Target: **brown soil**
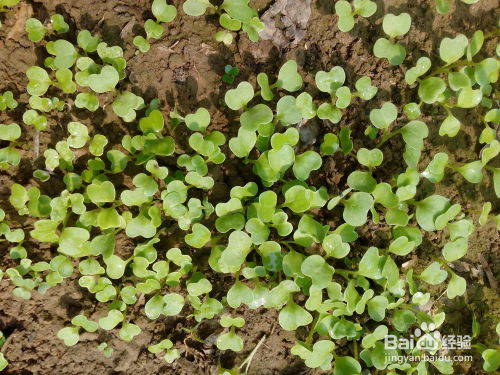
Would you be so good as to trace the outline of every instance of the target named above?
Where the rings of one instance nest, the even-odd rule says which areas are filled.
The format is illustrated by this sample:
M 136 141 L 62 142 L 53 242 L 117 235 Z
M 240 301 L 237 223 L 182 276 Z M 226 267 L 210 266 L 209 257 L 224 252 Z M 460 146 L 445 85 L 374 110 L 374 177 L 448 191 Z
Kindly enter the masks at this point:
M 312 84 L 316 70 L 328 70 L 335 65 L 344 66 L 350 87 L 361 76 L 369 76 L 380 89 L 376 98 L 367 105 L 353 104 L 338 125 L 317 121 L 306 124 L 314 138 L 321 139 L 323 134 L 346 125 L 352 130 L 355 147 L 374 147 L 363 134 L 370 109 L 389 99 L 399 105 L 416 99 L 416 92 L 403 81 L 404 71 L 372 56 L 372 45 L 381 34 L 381 16 L 387 12 L 399 13 L 405 11 L 411 14 L 414 24 L 401 42 L 407 46 L 408 56 L 404 64 L 407 68 L 421 56 L 428 55 L 437 63 L 436 49 L 441 38 L 462 32 L 469 36 L 477 29 L 489 31 L 495 27 L 498 15 L 497 0 L 486 0 L 469 7 L 458 0 L 449 15 L 436 15 L 433 1 L 415 0 L 409 4 L 396 0 L 377 0 L 378 12 L 368 20 L 361 19 L 349 34 L 337 31 L 333 0 L 312 0 L 311 14 L 304 38 L 297 43 L 276 46 L 270 41 L 250 42 L 243 34 L 228 48 L 212 40 L 217 28 L 216 19 L 210 16 L 197 18 L 187 16 L 180 10 L 177 18 L 166 26 L 166 36 L 154 43 L 148 53 L 135 55 L 132 40 L 150 14 L 150 0 L 31 0 L 23 1 L 1 17 L 4 26 L 0 30 L 0 93 L 11 89 L 20 103 L 17 110 L 0 112 L 0 123 L 22 123 L 22 114 L 27 101 L 25 72 L 28 67 L 42 61 L 43 50 L 26 39 L 23 22 L 31 16 L 46 21 L 55 12 L 61 13 L 71 26 L 70 37 L 74 38 L 77 30 L 86 29 L 101 36 L 108 44 L 123 46 L 127 58 L 129 78 L 120 88 L 131 90 L 148 100 L 160 98 L 165 116 L 175 104 L 182 113 L 192 112 L 200 106 L 208 107 L 212 115 L 212 128 L 233 136 L 237 128 L 233 113 L 221 105 L 225 91 L 233 86 L 221 83 L 224 66 L 231 63 L 242 71 L 237 79 L 254 81 L 258 72 L 276 73 L 283 62 L 290 58 L 296 59 L 307 83 L 305 89 L 319 96 Z M 239 355 L 217 351 L 213 338 L 221 331 L 216 320 L 203 323 L 197 332 L 206 344 L 181 331 L 182 326 L 192 327 L 195 322 L 182 318 L 163 318 L 153 322 L 138 314 L 135 321 L 144 332 L 128 344 L 111 335 L 107 337 L 85 334 L 78 345 L 69 348 L 56 338 L 56 333 L 75 315 L 83 311 L 93 311 L 92 317 L 102 316 L 103 308 L 81 290 L 74 278 L 42 295 L 35 294 L 31 301 L 21 301 L 11 295 L 12 287 L 5 279 L 0 284 L 0 328 L 8 338 L 3 350 L 10 364 L 3 373 L 12 375 L 149 374 L 201 375 L 215 374 L 218 364 L 228 368 L 240 364 L 261 338 L 266 335 L 265 343 L 256 354 L 249 370 L 248 375 L 293 375 L 322 373 L 308 369 L 298 358 L 290 354 L 295 335 L 278 327 L 276 311 L 239 311 L 248 323 L 241 331 L 245 342 L 245 351 Z M 483 328 L 479 341 L 494 342 L 493 328 L 500 313 L 498 293 L 491 288 L 481 257 L 500 280 L 500 240 L 494 225 L 479 228 L 471 237 L 469 254 L 457 264 L 457 272 L 470 281 L 466 297 L 450 301 L 443 299 L 449 314 L 448 327 L 456 333 L 469 332 L 473 311 L 479 318 Z M 445 150 L 459 162 L 478 159 L 477 141 L 481 127 L 477 117 L 463 113 L 461 119 L 466 125 L 460 135 L 451 139 L 437 136 L 437 126 L 444 117 L 440 113 L 426 118 L 430 131 L 423 157 L 425 163 L 438 151 Z M 50 131 L 42 132 L 40 139 L 40 153 L 64 136 L 63 124 L 74 117 L 110 137 L 110 142 L 118 143 L 126 129 L 109 112 L 99 111 L 90 118 L 74 108 L 66 117 L 50 119 Z M 480 210 L 484 201 L 494 202 L 494 213 L 500 208 L 491 186 L 468 184 L 459 177 L 449 174 L 441 185 L 424 184 L 425 193 L 438 192 L 461 204 L 464 209 Z M 25 126 L 23 160 L 19 167 L 0 172 L 0 201 L 5 209 L 11 183 L 39 185 L 31 176 L 40 161 L 32 148 L 34 131 Z M 331 191 L 341 190 L 354 162 L 333 157 L 324 159 L 323 168 L 313 175 L 314 186 L 328 185 Z M 234 163 L 211 171 L 218 183 L 211 196 L 214 203 L 227 198 L 229 186 L 242 183 L 246 171 Z M 163 338 L 171 332 L 183 355 L 172 365 L 145 350 L 146 346 Z M 384 146 L 384 166 L 375 177 L 386 178 L 402 170 L 401 155 L 403 144 L 396 138 Z M 427 262 L 432 254 L 438 254 L 441 238 L 429 236 L 413 258 Z M 96 348 L 97 342 L 108 341 L 114 346 L 114 355 L 107 360 Z M 380 230 L 373 224 L 363 235 L 367 244 L 379 241 Z M 51 250 L 32 248 L 30 258 L 47 259 Z M 258 0 L 253 2 L 261 13 L 275 2 L 269 0 Z M 480 373 L 480 360 L 457 373 Z M 41 187 L 46 194 L 53 195 L 60 188 L 52 182 Z M 0 267 L 13 266 L 12 260 L 6 255 L 0 258 Z M 188 133 L 181 130 L 176 134 L 181 149 Z M 0 241 L 0 254 L 8 254 L 8 248 Z M 485 47 L 491 51 L 496 44 L 491 39 Z M 15 222 L 15 212 L 7 210 L 9 217 Z M 321 214 L 325 220 L 333 220 L 328 214 Z M 227 288 L 221 278 L 218 288 Z M 305 1 L 297 0 L 297 6 L 304 6 Z M 173 2 L 180 9 L 179 0 Z

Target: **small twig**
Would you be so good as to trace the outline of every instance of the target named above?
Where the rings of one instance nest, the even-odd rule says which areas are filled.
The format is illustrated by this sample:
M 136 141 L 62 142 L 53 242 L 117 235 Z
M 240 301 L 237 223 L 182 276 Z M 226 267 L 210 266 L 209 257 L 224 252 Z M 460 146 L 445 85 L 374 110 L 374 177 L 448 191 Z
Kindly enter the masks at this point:
M 498 286 L 497 280 L 496 279 L 492 272 L 490 267 L 488 263 L 482 254 L 478 254 L 478 258 L 486 274 L 491 287 L 494 291 L 496 291 Z
M 239 367 L 238 370 L 239 372 L 244 366 L 245 368 L 245 375 L 247 374 L 252 362 L 254 356 L 267 337 L 268 336 L 264 335 L 257 344 L 250 354 L 243 362 Z

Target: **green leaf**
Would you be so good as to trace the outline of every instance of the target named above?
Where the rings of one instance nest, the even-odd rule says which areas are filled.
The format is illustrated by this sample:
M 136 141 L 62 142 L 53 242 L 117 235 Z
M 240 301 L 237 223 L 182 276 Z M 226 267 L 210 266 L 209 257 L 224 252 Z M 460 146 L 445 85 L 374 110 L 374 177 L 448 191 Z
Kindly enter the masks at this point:
M 176 17 L 177 13 L 175 6 L 171 5 L 167 5 L 166 0 L 154 0 L 151 9 L 152 12 L 159 22 L 170 22 Z
M 369 150 L 365 148 L 360 148 L 362 149 L 359 149 L 356 155 L 357 158 L 359 163 L 368 167 L 371 168 L 381 165 L 383 160 L 383 152 L 378 149 Z
M 185 13 L 191 16 L 199 16 L 203 15 L 208 7 L 213 8 L 212 4 L 207 0 L 188 0 L 183 3 L 183 9 Z
M 88 93 L 80 93 L 76 96 L 74 104 L 78 108 L 85 108 L 90 111 L 94 112 L 95 111 L 99 108 L 99 100 L 95 95 Z
M 417 61 L 415 67 L 413 67 L 407 70 L 405 74 L 405 81 L 410 85 L 414 84 L 419 77 L 423 75 L 430 69 L 431 65 L 431 60 L 427 57 L 420 57 Z
M 113 202 L 115 199 L 115 189 L 113 184 L 109 181 L 105 181 L 99 184 L 95 183 L 91 184 L 86 188 L 86 192 L 89 198 L 92 202 L 97 203 Z
M 411 16 L 407 13 L 402 13 L 396 16 L 396 15 L 389 13 L 384 16 L 382 26 L 384 31 L 389 37 L 393 38 L 404 35 L 408 32 L 411 26 Z
M 354 227 L 364 225 L 367 220 L 367 214 L 370 209 L 373 205 L 373 199 L 371 195 L 365 192 L 357 192 L 352 194 L 352 195 L 349 199 L 344 201 L 345 208 L 343 212 L 343 217 L 346 222 Z
M 355 82 L 355 87 L 360 98 L 364 100 L 369 100 L 373 98 L 376 94 L 378 92 L 378 88 L 374 86 L 371 85 L 371 78 L 367 77 L 363 77 L 359 79 Z
M 490 372 L 496 371 L 500 366 L 500 351 L 496 349 L 486 349 L 481 353 L 483 360 L 484 358 L 483 368 L 485 371 Z
M 141 333 L 141 331 L 140 327 L 132 323 L 124 323 L 121 328 L 119 332 L 119 335 L 122 340 L 126 342 L 129 342 L 133 340 L 133 338 Z
M 321 243 L 329 229 L 329 225 L 322 225 L 317 221 L 313 219 L 310 215 L 303 215 L 299 221 L 298 227 L 294 234 L 294 241 L 303 247 L 307 247 L 311 246 L 313 242 L 317 243 Z
M 297 105 L 296 100 L 293 96 L 282 96 L 276 106 L 276 112 L 277 110 L 276 118 L 280 121 L 283 126 L 287 126 L 292 124 L 296 124 L 302 120 L 302 112 Z
M 373 47 L 373 52 L 376 57 L 381 58 L 386 58 L 391 65 L 397 65 L 401 64 L 404 60 L 406 56 L 406 49 L 401 45 L 397 43 L 393 43 L 385 38 L 379 38 L 375 43 Z
M 88 84 L 91 89 L 95 92 L 99 93 L 103 93 L 116 90 L 114 89 L 119 80 L 119 75 L 117 71 L 114 67 L 105 65 L 101 70 L 100 74 L 91 74 L 88 79 Z
M 354 171 L 348 176 L 347 183 L 350 188 L 368 193 L 372 192 L 375 188 L 377 184 L 376 181 L 369 172 L 361 171 Z
M 235 352 L 238 352 L 242 350 L 244 346 L 243 340 L 232 330 L 229 332 L 221 335 L 217 337 L 216 343 L 218 350 L 231 350 Z
M 342 0 L 335 3 L 335 11 L 338 16 L 338 26 L 339 30 L 343 32 L 347 32 L 351 30 L 354 26 L 355 22 L 352 13 L 351 5 L 346 1 Z
M 465 279 L 459 276 L 454 273 L 451 273 L 451 278 L 448 284 L 447 292 L 447 296 L 450 300 L 451 299 L 455 298 L 456 296 L 460 296 L 464 294 L 465 293 L 467 284 Z
M 294 301 L 290 299 L 284 308 L 280 312 L 278 318 L 280 326 L 285 330 L 290 331 L 294 331 L 301 326 L 305 326 L 309 324 L 314 320 L 311 314 L 301 307 L 293 302 Z
M 238 136 L 229 140 L 229 148 L 237 157 L 242 158 L 247 157 L 251 151 L 254 147 L 257 141 L 257 135 L 255 131 L 249 130 L 244 129 L 246 128 L 241 127 L 238 131 Z
M 347 356 L 336 356 L 334 364 L 334 370 L 333 375 L 356 375 L 361 373 L 361 366 L 357 360 L 351 357 Z
M 341 120 L 342 114 L 342 112 L 337 108 L 331 104 L 329 103 L 323 103 L 318 107 L 317 114 L 320 119 L 327 119 L 333 123 L 337 123 Z
M 367 302 L 368 312 L 369 316 L 376 322 L 381 322 L 385 317 L 386 311 L 388 304 L 388 299 L 384 296 L 376 296 Z
M 338 138 L 335 134 L 331 133 L 328 133 L 324 135 L 324 139 L 322 144 L 320 146 L 320 152 L 326 155 L 331 155 L 336 152 L 339 148 L 339 142 Z
M 187 284 L 187 289 L 189 294 L 193 296 L 199 296 L 203 294 L 208 294 L 212 289 L 212 285 L 209 280 L 203 278 L 195 282 L 191 282 Z
M 429 77 L 420 82 L 418 90 L 418 94 L 420 98 L 424 103 L 431 104 L 437 101 L 443 101 L 443 94 L 446 88 L 446 84 L 441 78 L 437 77 Z
M 484 33 L 480 30 L 476 30 L 471 39 L 467 48 L 467 58 L 470 62 L 474 56 L 480 51 L 482 46 L 483 46 L 484 40 Z
M 440 57 L 447 65 L 452 63 L 458 60 L 463 56 L 468 45 L 468 40 L 466 36 L 462 34 L 458 34 L 455 38 L 451 39 L 446 37 L 442 39 L 440 44 L 439 51 Z
M 133 39 L 133 44 L 137 47 L 140 52 L 144 53 L 148 52 L 150 48 L 150 44 L 144 37 L 139 35 L 140 36 L 135 36 Z
M 139 123 L 139 127 L 143 133 L 147 133 L 151 131 L 154 132 L 159 132 L 163 129 L 164 125 L 164 119 L 162 113 L 158 110 L 152 110 L 148 116 L 140 119 Z
M 211 237 L 211 233 L 209 229 L 203 225 L 198 223 L 195 223 L 192 228 L 192 233 L 186 235 L 185 240 L 188 245 L 197 248 L 201 248 L 209 241 Z
M 433 262 L 420 274 L 420 278 L 427 283 L 431 285 L 438 285 L 444 282 L 449 274 L 445 270 L 441 269 L 439 262 Z
M 317 255 L 312 255 L 306 258 L 302 263 L 301 268 L 302 273 L 312 279 L 312 284 L 316 287 L 322 289 L 326 288 L 332 280 L 332 278 L 334 271 L 333 267 L 329 266 L 326 262 L 321 256 Z
M 458 95 L 457 102 L 457 106 L 461 108 L 472 108 L 476 107 L 480 103 L 483 96 L 481 89 L 473 89 L 470 87 L 466 87 L 461 89 Z
M 90 238 L 90 233 L 86 229 L 75 227 L 65 227 L 60 234 L 58 252 L 65 255 L 72 257 L 78 257 L 84 255 L 85 250 L 85 246 L 86 241 Z
M 391 124 L 396 120 L 398 112 L 396 107 L 393 103 L 389 102 L 384 102 L 380 109 L 374 109 L 370 111 L 370 121 L 376 128 L 381 129 L 388 129 Z
M 210 115 L 208 111 L 204 108 L 199 108 L 194 114 L 190 114 L 186 115 L 185 120 L 187 127 L 193 131 L 197 131 L 204 132 L 210 123 Z
M 7 125 L 0 124 L 0 140 L 7 141 L 14 141 L 20 138 L 21 136 L 21 130 L 20 126 L 14 123 Z
M 447 211 L 450 206 L 449 200 L 443 196 L 437 195 L 432 195 L 416 203 L 416 219 L 421 228 L 427 231 L 432 231 L 436 230 L 435 221 L 440 215 Z
M 287 91 L 292 92 L 299 90 L 302 86 L 302 78 L 297 71 L 297 64 L 295 60 L 288 60 L 280 69 L 278 76 L 278 79 L 276 83 L 277 86 L 282 88 Z
M 111 330 L 113 329 L 119 324 L 123 321 L 124 317 L 122 313 L 120 311 L 116 310 L 110 310 L 107 316 L 100 319 L 98 323 L 101 328 L 105 330 Z
M 315 81 L 317 86 L 320 91 L 332 94 L 340 87 L 344 84 L 346 76 L 343 68 L 339 66 L 336 66 L 331 68 L 329 72 L 322 71 L 318 71 L 315 76 Z
M 51 22 L 54 30 L 58 33 L 64 33 L 68 31 L 69 30 L 69 26 L 65 21 L 62 15 L 60 14 L 55 14 L 51 16 Z
M 76 61 L 78 54 L 74 46 L 70 42 L 60 39 L 53 42 L 48 42 L 46 45 L 47 52 L 55 56 L 52 64 L 55 69 L 63 69 L 72 67 Z
M 58 331 L 57 336 L 59 339 L 63 340 L 65 345 L 68 346 L 73 346 L 77 344 L 80 338 L 79 333 L 79 328 L 75 327 L 65 327 Z
M 114 173 L 119 173 L 123 171 L 126 167 L 129 160 L 129 157 L 120 151 L 118 150 L 110 150 L 112 151 L 108 151 L 106 155 L 108 159 L 111 163 L 111 172 Z
M 89 31 L 87 30 L 81 30 L 78 34 L 77 38 L 77 42 L 80 47 L 87 52 L 95 52 L 101 40 L 97 37 L 93 37 Z
M 467 238 L 460 237 L 452 241 L 446 243 L 443 248 L 443 255 L 447 262 L 452 262 L 461 258 L 467 253 L 468 247 L 468 243 Z
M 29 81 L 27 88 L 27 92 L 31 95 L 35 96 L 39 96 L 44 95 L 49 87 L 52 83 L 46 70 L 43 69 L 37 66 L 31 66 L 26 70 L 26 75 Z
M 113 110 L 117 116 L 121 117 L 125 122 L 130 122 L 136 119 L 136 111 L 144 107 L 144 100 L 140 97 L 127 90 L 116 97 L 112 105 Z
M 346 257 L 350 250 L 350 246 L 348 243 L 344 243 L 341 235 L 333 233 L 326 236 L 323 240 L 322 245 L 327 255 L 328 256 L 340 259 Z
M 236 280 L 235 284 L 230 288 L 227 294 L 227 302 L 230 307 L 234 308 L 238 308 L 242 304 L 249 305 L 253 300 L 253 294 L 251 289 L 246 285 Z
M 272 122 L 273 117 L 273 113 L 271 109 L 267 105 L 263 104 L 259 104 L 255 106 L 246 110 L 240 117 L 240 121 L 242 128 L 253 131 L 258 130 L 259 126 L 263 124 L 267 124 Z
M 483 177 L 482 170 L 483 166 L 482 162 L 478 160 L 478 161 L 471 162 L 455 168 L 466 180 L 472 183 L 480 183 Z
M 87 143 L 90 138 L 88 134 L 88 128 L 83 124 L 79 122 L 70 122 L 67 127 L 70 135 L 67 139 L 68 145 L 73 148 L 82 148 Z
M 228 245 L 222 254 L 218 262 L 220 269 L 224 272 L 235 272 L 239 270 L 244 262 L 246 257 L 251 250 L 252 246 L 252 242 L 249 236 L 245 232 L 239 231 L 233 231 L 229 236 Z
M 439 135 L 442 136 L 446 135 L 450 137 L 453 137 L 457 135 L 459 130 L 460 130 L 460 121 L 450 112 L 446 118 L 441 124 L 439 130 Z
M 25 30 L 28 34 L 28 39 L 33 42 L 38 42 L 42 40 L 44 38 L 45 34 L 45 29 L 42 23 L 37 19 L 33 18 L 30 18 L 26 20 L 25 26 Z
M 380 279 L 382 276 L 382 270 L 384 259 L 385 258 L 379 255 L 379 250 L 375 247 L 370 247 L 365 253 L 362 258 L 359 264 L 359 269 L 358 274 L 374 279 Z
M 320 168 L 322 164 L 322 160 L 320 155 L 313 151 L 307 151 L 295 157 L 295 161 L 293 167 L 293 172 L 295 176 L 298 180 L 304 181 L 309 178 L 311 172 Z
M 254 94 L 254 90 L 252 85 L 248 82 L 244 81 L 239 84 L 236 89 L 232 89 L 227 91 L 225 95 L 225 102 L 229 108 L 234 110 L 238 110 L 246 106 L 251 99 L 253 98 Z

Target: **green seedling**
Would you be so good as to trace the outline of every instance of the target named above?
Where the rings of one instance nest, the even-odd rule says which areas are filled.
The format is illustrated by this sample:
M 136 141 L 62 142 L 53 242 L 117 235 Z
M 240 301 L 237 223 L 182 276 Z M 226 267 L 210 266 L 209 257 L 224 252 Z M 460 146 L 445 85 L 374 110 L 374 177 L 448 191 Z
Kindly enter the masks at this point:
M 148 349 L 150 352 L 155 354 L 158 353 L 165 353 L 163 359 L 168 363 L 172 363 L 176 359 L 180 357 L 180 353 L 178 349 L 173 348 L 173 343 L 169 339 L 165 339 L 160 342 L 154 345 L 149 346 Z
M 384 17 L 382 25 L 384 32 L 390 39 L 380 38 L 374 43 L 373 51 L 375 56 L 381 58 L 386 58 L 391 65 L 398 65 L 402 63 L 406 56 L 406 50 L 402 45 L 395 42 L 395 38 L 403 36 L 409 31 L 411 24 L 411 16 L 407 13 L 402 13 L 398 15 L 388 13 Z
M 2 94 L 0 94 L 0 110 L 2 111 L 8 109 L 13 109 L 17 108 L 18 104 L 18 103 L 14 98 L 14 94 L 10 91 L 6 91 Z
M 438 54 L 445 65 L 433 71 L 430 59 L 424 56 L 405 72 L 405 81 L 414 87 L 418 102 L 395 104 L 388 101 L 363 108 L 369 119 L 366 144 L 347 124 L 335 127 L 348 107 L 371 99 L 378 93 L 369 76 L 350 82 L 343 68 L 336 65 L 314 75 L 317 90 L 306 91 L 296 61 L 286 61 L 272 80 L 263 72 L 252 78 L 225 92 L 224 103 L 237 115 L 228 117 L 234 131 L 229 141 L 220 131 L 211 131 L 212 109 L 190 108 L 186 113 L 175 107 L 164 117 L 159 99 L 147 105 L 142 97 L 130 91 L 117 91 L 118 83 L 126 78 L 126 64 L 121 47 L 109 46 L 85 30 L 78 32 L 76 45 L 58 37 L 46 43 L 44 67 L 34 66 L 27 70 L 29 101 L 22 121 L 41 130 L 65 115 L 69 107 L 115 115 L 113 124 L 126 134 L 102 135 L 99 127 L 78 121 L 62 122 L 64 136 L 40 150 L 44 159 L 33 174 L 40 182 L 50 179 L 51 189 L 35 180 L 26 187 L 18 183 L 8 186 L 7 209 L 0 209 L 0 240 L 8 243 L 9 268 L 0 272 L 12 285 L 15 298 L 28 299 L 71 278 L 104 308 L 95 321 L 78 314 L 57 335 L 67 346 L 77 345 L 83 332 L 95 338 L 103 330 L 126 342 L 134 342 L 141 333 L 141 314 L 149 320 L 185 316 L 186 331 L 196 338 L 196 325 L 217 318 L 223 328 L 217 333 L 216 350 L 241 352 L 247 348 L 240 332 L 246 322 L 234 310 L 274 309 L 281 329 L 297 333 L 292 353 L 302 359 L 307 367 L 345 375 L 373 372 L 451 373 L 451 364 L 438 362 L 396 363 L 394 356 L 416 354 L 412 349 L 385 349 L 385 336 L 409 337 L 417 327 L 441 327 L 446 317 L 438 302 L 441 294 L 452 300 L 466 294 L 467 281 L 452 264 L 467 256 L 469 239 L 478 224 L 500 223 L 493 204 L 484 204 L 480 213 L 472 217 L 466 209 L 419 182 L 438 184 L 451 172 L 482 188 L 492 174 L 493 189 L 500 196 L 500 169 L 495 167 L 500 148 L 494 128 L 500 112 L 492 106 L 499 65 L 494 57 L 475 62 L 485 36 L 477 31 L 469 40 L 461 35 L 443 40 Z M 436 119 L 442 136 L 453 136 L 460 128 L 456 108 L 477 109 L 485 128 L 479 137 L 481 153 L 463 164 L 444 152 L 435 153 L 427 164 L 420 157 Z M 198 16 L 215 10 L 228 35 L 243 28 L 254 41 L 261 25 L 247 0 L 226 0 L 217 7 L 207 1 L 189 0 L 183 3 L 184 12 Z M 21 126 L 0 124 L 0 167 L 20 164 Z M 163 22 L 172 22 L 176 12 L 166 1 L 153 1 L 153 19 L 146 21 L 146 38 L 134 40 L 145 51 L 150 40 L 163 37 Z M 387 15 L 383 22 L 392 63 L 405 59 L 394 39 L 407 33 L 412 23 L 408 15 Z M 218 171 L 232 171 L 238 163 L 245 169 L 242 185 L 231 186 L 227 199 L 214 201 Z M 384 144 L 399 135 L 406 166 L 387 175 L 385 165 L 390 159 Z M 170 363 L 183 355 L 168 337 L 147 348 Z M 366 16 L 375 9 L 370 1 L 354 1 L 340 22 L 345 27 L 355 15 Z M 421 258 L 416 266 L 405 261 L 417 254 L 424 241 L 440 240 L 430 261 Z M 480 346 L 485 371 L 497 371 L 498 350 Z M 312 121 L 325 125 L 317 139 L 306 140 L 303 131 Z M 32 246 L 54 249 L 45 260 L 35 262 L 30 258 Z M 425 112 L 435 103 L 445 110 L 444 122 Z M 59 34 L 69 26 L 59 17 L 51 17 L 52 29 Z M 181 233 L 179 246 L 166 250 L 164 244 L 175 233 Z M 15 100 L 7 92 L 0 102 L 12 110 Z M 97 348 L 108 358 L 114 350 L 103 341 Z M 227 291 L 215 289 L 221 276 L 229 283 Z M 124 238 L 131 247 L 125 254 L 118 246 Z M 330 172 L 332 163 L 337 170 L 347 163 L 350 171 Z M 317 186 L 319 176 L 327 176 L 328 186 Z M 433 304 L 432 314 L 422 306 Z M 183 135 L 186 142 L 175 142 Z
M 225 83 L 232 84 L 238 75 L 240 71 L 239 70 L 236 66 L 234 66 L 227 64 L 224 68 L 224 74 L 221 80 Z
M 264 24 L 259 20 L 257 12 L 248 5 L 249 0 L 227 0 L 219 5 L 214 5 L 208 0 L 188 0 L 183 3 L 183 11 L 190 16 L 199 16 L 203 15 L 209 11 L 219 14 L 219 23 L 225 30 L 219 31 L 215 37 L 217 41 L 223 42 L 228 45 L 232 43 L 233 39 L 231 31 L 237 31 L 241 30 L 246 33 L 251 41 L 256 42 L 259 40 L 259 34 L 264 28 Z
M 355 24 L 355 17 L 358 15 L 364 18 L 370 17 L 376 12 L 377 8 L 376 3 L 370 0 L 354 0 L 352 5 L 347 1 L 342 0 L 335 3 L 335 10 L 338 17 L 338 22 L 337 24 L 340 31 L 345 32 L 351 31 Z

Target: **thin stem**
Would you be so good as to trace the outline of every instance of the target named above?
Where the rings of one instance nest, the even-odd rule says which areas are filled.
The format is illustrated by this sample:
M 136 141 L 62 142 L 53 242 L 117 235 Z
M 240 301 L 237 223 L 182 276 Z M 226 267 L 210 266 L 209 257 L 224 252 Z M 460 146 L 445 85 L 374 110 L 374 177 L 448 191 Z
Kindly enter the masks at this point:
M 382 137 L 381 141 L 376 145 L 376 148 L 379 148 L 386 142 L 394 136 L 401 133 L 402 128 L 400 128 L 392 132 L 385 133 Z
M 307 338 L 305 342 L 306 346 L 310 347 L 312 342 L 316 326 L 318 322 L 321 315 L 321 314 L 318 313 L 315 317 L 312 323 L 311 328 L 308 334 Z

